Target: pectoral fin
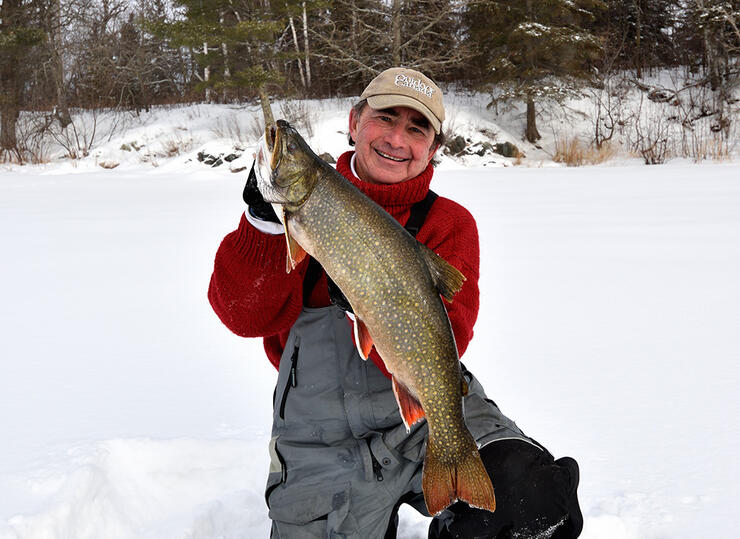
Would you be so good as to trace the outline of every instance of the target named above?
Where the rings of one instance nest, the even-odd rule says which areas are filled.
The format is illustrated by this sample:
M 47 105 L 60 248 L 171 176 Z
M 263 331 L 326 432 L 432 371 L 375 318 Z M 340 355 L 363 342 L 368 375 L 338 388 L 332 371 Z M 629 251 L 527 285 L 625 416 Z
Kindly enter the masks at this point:
M 408 431 L 414 423 L 425 417 L 425 413 L 418 399 L 411 394 L 407 388 L 394 377 L 392 379 L 392 386 L 398 404 L 402 419 Z
M 354 337 L 356 346 L 359 353 L 363 360 L 367 360 L 368 357 L 373 346 L 373 341 L 364 322 L 359 317 L 355 316 L 354 325 Z
M 421 254 L 430 272 L 435 285 L 438 291 L 446 300 L 451 302 L 455 294 L 461 289 L 466 278 L 461 272 L 438 255 L 432 250 L 423 244 L 419 243 Z
M 294 240 L 290 234 L 288 224 L 288 214 L 283 206 L 281 215 L 284 228 L 287 248 L 286 265 L 286 273 L 290 273 L 298 264 L 304 260 L 307 254 L 305 250 Z

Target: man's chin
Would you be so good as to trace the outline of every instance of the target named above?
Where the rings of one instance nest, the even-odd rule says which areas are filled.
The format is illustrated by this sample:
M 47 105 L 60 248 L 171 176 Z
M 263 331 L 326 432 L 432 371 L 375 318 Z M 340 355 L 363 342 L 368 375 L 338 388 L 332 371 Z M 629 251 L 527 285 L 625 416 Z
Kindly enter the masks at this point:
M 388 171 L 380 171 L 373 175 L 372 183 L 383 184 L 395 184 L 400 183 L 408 179 L 406 172 L 401 173 Z

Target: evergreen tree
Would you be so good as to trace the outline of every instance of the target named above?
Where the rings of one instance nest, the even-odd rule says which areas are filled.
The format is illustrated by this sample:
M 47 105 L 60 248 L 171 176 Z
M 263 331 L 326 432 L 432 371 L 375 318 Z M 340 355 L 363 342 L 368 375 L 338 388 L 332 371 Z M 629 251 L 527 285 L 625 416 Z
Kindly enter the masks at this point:
M 727 88 L 737 79 L 738 71 L 737 59 L 740 52 L 740 3 L 736 0 L 732 2 L 724 0 L 686 0 L 678 34 L 687 38 L 695 50 L 713 91 Z
M 42 43 L 46 36 L 40 28 L 40 22 L 37 18 L 38 11 L 33 2 L 24 0 L 1 0 L 0 5 L 0 157 L 6 152 L 13 154 L 20 161 L 24 160 L 18 144 L 16 129 L 16 125 L 23 102 L 25 87 L 32 68 L 26 61 L 34 47 Z
M 602 37 L 604 42 L 610 49 L 609 56 L 614 59 L 615 68 L 634 69 L 638 78 L 642 78 L 644 68 L 651 67 L 673 65 L 677 60 L 676 45 L 671 37 L 675 35 L 676 17 L 680 7 L 677 0 L 606 0 L 607 8 L 598 14 L 593 27 L 595 33 Z
M 230 91 L 244 89 L 256 94 L 268 84 L 283 82 L 277 61 L 280 56 L 276 45 L 278 34 L 287 27 L 282 19 L 286 12 L 273 12 L 269 3 L 226 0 L 176 0 L 177 5 L 182 9 L 183 19 L 167 24 L 160 24 L 157 29 L 171 40 L 172 46 L 188 46 L 198 67 L 196 77 L 199 81 L 198 88 L 205 92 L 206 101 L 215 100 L 213 90 L 219 91 L 222 100 L 233 96 Z
M 502 85 L 504 91 L 500 98 L 524 100 L 527 106 L 527 123 L 525 136 L 531 143 L 541 138 L 536 126 L 536 101 L 543 99 L 562 99 L 574 94 L 582 81 L 591 79 L 593 63 L 600 57 L 601 46 L 597 38 L 585 28 L 594 20 L 594 13 L 605 7 L 601 0 L 499 0 L 483 0 L 470 4 L 466 13 L 468 36 L 474 57 L 472 61 L 477 68 L 478 83 Z

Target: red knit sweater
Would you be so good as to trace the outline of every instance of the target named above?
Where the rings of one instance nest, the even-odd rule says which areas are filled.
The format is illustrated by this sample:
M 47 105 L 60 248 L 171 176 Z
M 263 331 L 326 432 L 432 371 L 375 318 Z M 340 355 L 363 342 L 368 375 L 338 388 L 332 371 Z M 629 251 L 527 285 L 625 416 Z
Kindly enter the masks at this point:
M 290 330 L 301 311 L 303 300 L 302 284 L 307 268 L 307 259 L 288 275 L 285 271 L 286 248 L 284 235 L 269 235 L 256 230 L 242 215 L 238 228 L 225 237 L 217 252 L 208 294 L 213 309 L 225 325 L 236 334 L 245 337 L 263 337 L 266 354 L 277 369 Z M 473 335 L 473 327 L 479 310 L 479 243 L 475 220 L 467 210 L 450 199 L 438 197 L 416 237 L 464 274 L 466 281 L 451 303 L 446 303 L 460 357 L 464 353 Z M 398 184 L 379 185 L 363 182 L 352 174 L 350 164 L 352 152 L 345 152 L 339 159 L 336 169 L 369 197 L 381 206 L 403 225 L 409 218 L 411 206 L 426 197 L 433 174 L 431 165 L 419 176 Z M 318 282 L 309 298 L 309 307 L 330 306 L 325 275 Z M 374 348 L 371 357 L 384 373 L 389 375 Z

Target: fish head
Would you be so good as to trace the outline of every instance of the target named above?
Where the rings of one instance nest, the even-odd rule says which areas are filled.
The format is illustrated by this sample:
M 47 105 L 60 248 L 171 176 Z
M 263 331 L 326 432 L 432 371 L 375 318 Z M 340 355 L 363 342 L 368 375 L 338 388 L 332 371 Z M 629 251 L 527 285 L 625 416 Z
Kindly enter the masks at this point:
M 259 142 L 256 159 L 259 170 L 258 179 L 258 188 L 267 202 L 284 206 L 290 211 L 294 211 L 306 201 L 313 190 L 322 169 L 322 161 L 318 158 L 298 132 L 284 120 L 278 120 L 275 125 L 266 126 L 265 134 Z

